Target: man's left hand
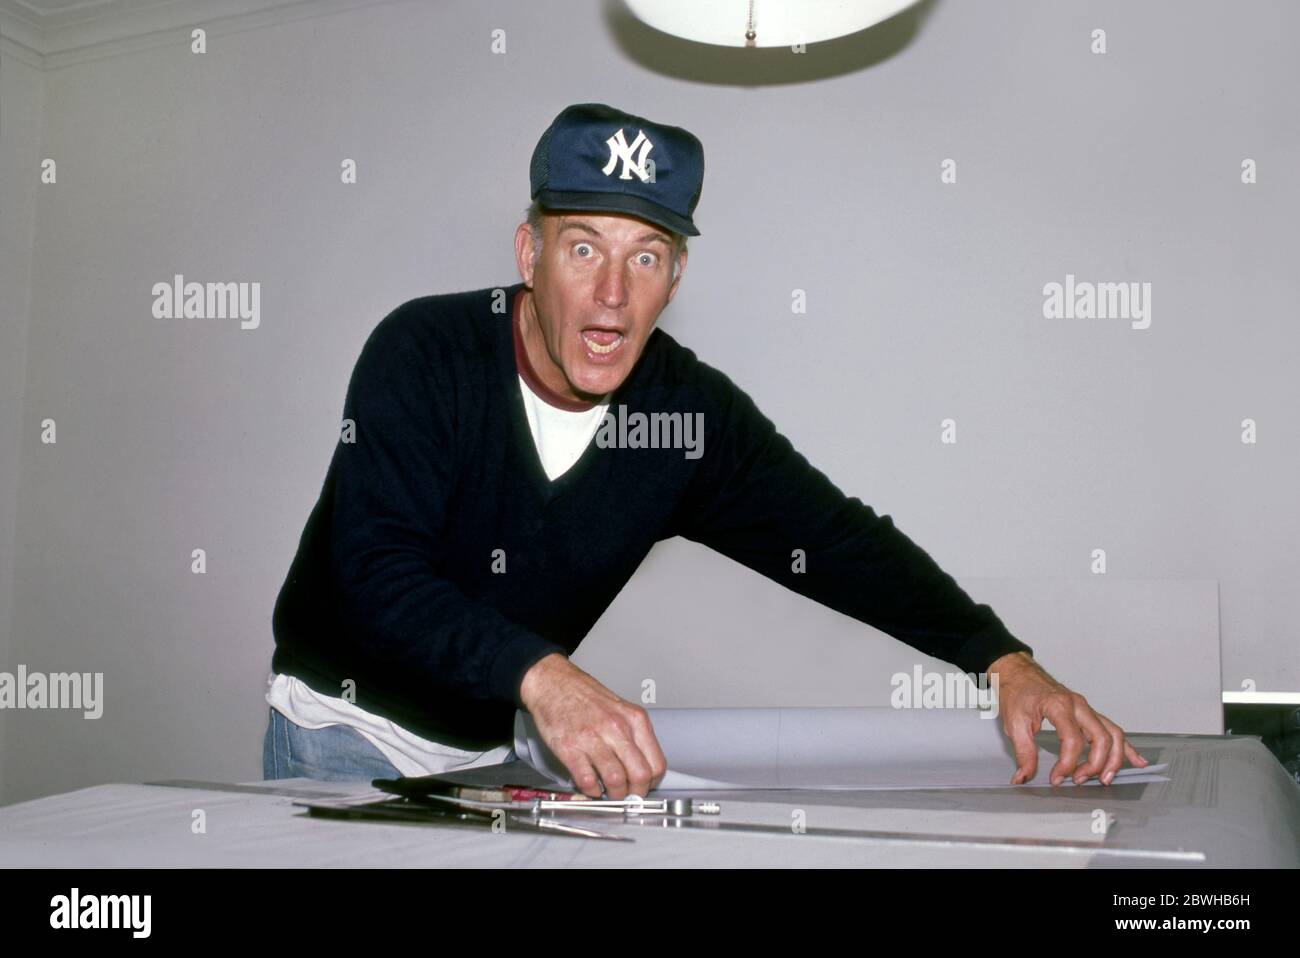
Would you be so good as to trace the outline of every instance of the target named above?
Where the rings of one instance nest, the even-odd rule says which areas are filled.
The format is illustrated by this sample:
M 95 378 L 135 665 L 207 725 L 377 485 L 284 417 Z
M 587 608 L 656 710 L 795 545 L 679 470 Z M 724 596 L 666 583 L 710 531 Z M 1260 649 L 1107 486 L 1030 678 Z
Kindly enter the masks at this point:
M 1004 728 L 1014 747 L 1018 767 L 1010 784 L 1030 782 L 1037 773 L 1037 746 L 1033 738 L 1046 718 L 1055 727 L 1061 745 L 1059 759 L 1050 772 L 1051 785 L 1058 785 L 1070 774 L 1077 786 L 1096 774 L 1108 786 L 1126 759 L 1134 767 L 1143 767 L 1150 763 L 1125 738 L 1123 730 L 1108 718 L 1092 709 L 1084 697 L 1056 681 L 1028 653 L 1018 652 L 1001 656 L 988 669 L 989 675 L 998 675 L 997 696 Z M 1079 764 L 1086 743 L 1088 747 L 1088 762 Z

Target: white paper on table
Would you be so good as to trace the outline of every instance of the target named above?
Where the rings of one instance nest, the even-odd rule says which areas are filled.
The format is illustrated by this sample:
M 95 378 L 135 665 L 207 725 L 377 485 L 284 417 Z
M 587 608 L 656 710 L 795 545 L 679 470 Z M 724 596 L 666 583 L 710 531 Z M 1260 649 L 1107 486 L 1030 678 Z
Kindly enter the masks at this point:
M 1012 744 L 1002 731 L 1000 718 L 982 718 L 978 709 L 896 709 L 888 707 L 819 707 L 811 708 L 732 708 L 646 709 L 669 766 L 658 790 L 817 789 L 937 789 L 1009 787 L 1016 766 Z M 530 714 L 516 712 L 514 749 L 518 758 L 553 781 L 569 789 L 575 788 L 566 768 L 542 741 Z M 1167 762 L 1141 768 L 1121 767 L 1114 784 L 1166 781 Z M 1027 786 L 1048 785 L 1057 757 L 1040 746 L 1036 776 Z M 1100 785 L 1094 777 L 1083 784 Z M 1068 777 L 1062 786 L 1074 786 Z
M 785 829 L 791 828 L 793 811 L 798 808 L 802 824 L 809 829 L 837 829 L 877 831 L 900 834 L 937 835 L 988 838 L 1042 839 L 1087 843 L 1103 842 L 1115 820 L 1113 815 L 1096 816 L 1094 807 L 1072 811 L 1001 811 L 956 807 L 934 808 L 791 804 L 727 799 L 716 817 L 722 823 L 739 823 Z

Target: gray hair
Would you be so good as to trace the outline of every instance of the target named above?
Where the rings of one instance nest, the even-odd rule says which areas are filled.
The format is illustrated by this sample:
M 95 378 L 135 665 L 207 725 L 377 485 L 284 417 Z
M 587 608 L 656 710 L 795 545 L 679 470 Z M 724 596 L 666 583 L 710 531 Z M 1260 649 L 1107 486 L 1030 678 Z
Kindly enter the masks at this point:
M 535 198 L 526 211 L 526 217 L 532 236 L 534 246 L 533 265 L 535 266 L 542 247 L 542 218 L 545 210 Z M 687 236 L 668 230 L 670 239 L 673 245 L 672 257 L 673 261 L 673 269 L 672 280 L 676 282 L 681 270 L 681 254 L 687 251 Z

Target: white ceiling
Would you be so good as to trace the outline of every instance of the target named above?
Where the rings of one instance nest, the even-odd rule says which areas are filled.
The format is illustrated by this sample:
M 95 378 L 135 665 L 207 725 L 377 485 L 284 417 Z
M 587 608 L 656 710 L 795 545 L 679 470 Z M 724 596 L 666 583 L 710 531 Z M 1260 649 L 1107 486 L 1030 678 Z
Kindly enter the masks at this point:
M 66 55 L 76 60 L 90 48 L 181 25 L 176 16 L 193 19 L 202 7 L 212 5 L 188 0 L 35 0 L 0 0 L 0 48 L 7 54 L 17 56 L 39 67 L 49 67 L 52 61 Z
M 101 7 L 111 4 L 115 0 L 15 0 L 14 5 L 43 15 L 78 7 L 82 8 Z
M 0 0 L 0 50 L 48 69 L 84 59 L 137 49 L 152 42 L 175 42 L 170 32 L 204 26 L 213 34 L 359 6 L 369 5 L 389 0 Z
M 177 4 L 158 0 L 0 0 L 0 9 L 26 21 L 42 30 L 81 20 L 125 14 L 130 11 L 145 7 L 172 6 Z
M 113 2 L 113 0 L 16 0 L 18 5 L 44 14 L 55 12 L 75 7 L 90 7 L 103 6 Z

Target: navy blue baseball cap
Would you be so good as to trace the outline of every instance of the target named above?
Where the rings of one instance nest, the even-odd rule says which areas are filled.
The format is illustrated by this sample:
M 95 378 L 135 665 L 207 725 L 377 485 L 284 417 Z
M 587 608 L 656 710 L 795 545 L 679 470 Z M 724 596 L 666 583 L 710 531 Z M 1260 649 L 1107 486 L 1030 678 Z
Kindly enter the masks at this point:
M 591 103 L 571 105 L 561 112 L 542 135 L 534 151 L 530 169 L 531 195 L 544 208 L 601 211 L 632 214 L 675 232 L 691 236 L 701 235 L 691 219 L 701 193 L 704 168 L 703 148 L 699 139 L 683 128 L 656 123 L 603 104 Z

